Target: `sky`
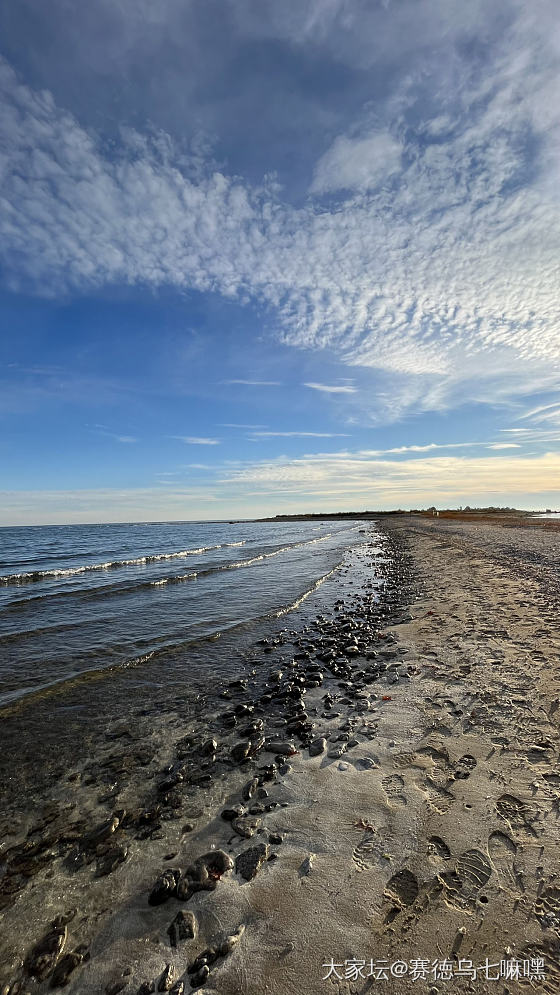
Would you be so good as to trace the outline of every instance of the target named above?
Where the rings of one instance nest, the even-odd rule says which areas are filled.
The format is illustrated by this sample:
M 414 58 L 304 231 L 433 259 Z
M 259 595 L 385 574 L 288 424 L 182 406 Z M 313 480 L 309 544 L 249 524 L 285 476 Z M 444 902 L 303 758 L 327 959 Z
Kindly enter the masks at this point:
M 5 0 L 0 7 L 0 524 L 247 518 L 293 512 L 494 505 L 560 509 L 560 14 L 555 0 L 249 0 Z

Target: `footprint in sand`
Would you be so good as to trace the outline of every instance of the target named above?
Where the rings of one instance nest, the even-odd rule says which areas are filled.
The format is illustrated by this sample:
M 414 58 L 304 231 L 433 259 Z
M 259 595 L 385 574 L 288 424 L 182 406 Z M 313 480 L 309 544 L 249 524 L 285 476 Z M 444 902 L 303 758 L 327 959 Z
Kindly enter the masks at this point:
M 428 803 L 434 810 L 440 814 L 444 814 L 449 810 L 451 806 L 456 800 L 455 796 L 445 788 L 437 784 L 431 777 L 426 777 L 425 782 L 425 788 L 428 798 Z
M 460 758 L 453 773 L 452 778 L 458 780 L 465 780 L 470 776 L 477 765 L 477 760 L 471 755 L 467 754 Z
M 427 849 L 428 856 L 435 858 L 446 860 L 449 860 L 451 856 L 450 850 L 444 840 L 437 836 L 433 836 L 428 840 Z
M 540 995 L 556 995 L 560 990 L 560 960 L 558 954 L 557 944 L 543 942 L 542 944 L 530 944 L 520 950 L 518 957 L 523 961 L 535 962 L 539 960 L 544 963 L 542 977 L 537 982 L 526 979 L 519 979 L 519 985 L 524 988 L 526 987 L 531 990 L 537 989 Z
M 404 789 L 405 783 L 403 778 L 399 774 L 394 774 L 382 779 L 382 785 L 389 801 L 394 804 L 404 806 L 407 804 L 407 799 L 404 793 Z
M 425 757 L 432 761 L 432 776 L 437 779 L 439 778 L 444 779 L 447 775 L 450 768 L 450 761 L 447 751 L 439 749 L 436 747 L 428 745 L 429 746 L 420 747 L 417 751 L 418 755 Z
M 524 890 L 514 864 L 514 858 L 517 851 L 517 845 L 511 837 L 500 831 L 495 831 L 489 836 L 488 847 L 490 858 L 497 872 L 501 887 L 517 894 Z
M 418 882 L 414 874 L 406 868 L 404 868 L 391 877 L 387 883 L 384 894 L 384 899 L 392 905 L 385 918 L 385 923 L 390 923 L 406 908 L 412 905 L 418 897 L 419 891 L 419 887 Z
M 504 794 L 497 801 L 496 806 L 498 813 L 509 825 L 512 830 L 524 833 L 536 837 L 537 834 L 532 824 L 536 820 L 536 815 L 533 810 L 529 806 L 513 795 Z
M 379 862 L 380 850 L 380 845 L 370 833 L 352 850 L 352 859 L 358 871 L 365 871 L 369 870 Z
M 492 868 L 488 859 L 482 852 L 476 849 L 471 849 L 460 855 L 457 859 L 454 868 L 439 875 L 439 879 L 444 888 L 444 895 L 446 903 L 457 908 L 465 908 L 477 898 L 480 890 L 488 881 L 492 873 Z
M 535 904 L 535 914 L 540 923 L 543 928 L 550 928 L 560 935 L 560 889 L 556 887 L 551 887 L 542 892 Z

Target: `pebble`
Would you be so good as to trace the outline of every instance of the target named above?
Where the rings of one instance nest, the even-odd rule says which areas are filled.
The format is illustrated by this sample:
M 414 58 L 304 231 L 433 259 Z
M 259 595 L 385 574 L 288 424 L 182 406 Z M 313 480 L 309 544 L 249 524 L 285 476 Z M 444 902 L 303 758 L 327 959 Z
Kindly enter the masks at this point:
M 327 756 L 332 759 L 339 759 L 346 751 L 347 747 L 346 743 L 337 743 L 332 746 L 329 750 Z
M 53 970 L 59 957 L 63 950 L 67 939 L 67 928 L 66 926 L 53 930 L 44 936 L 42 940 L 33 948 L 26 961 L 26 967 L 29 974 L 39 982 L 45 980 Z
M 225 937 L 218 949 L 218 952 L 220 956 L 224 957 L 231 952 L 242 936 L 245 931 L 245 925 L 241 924 L 235 932 Z
M 232 827 L 237 834 L 245 838 L 250 838 L 262 827 L 262 819 L 255 815 L 256 816 L 238 816 L 232 820 Z
M 173 964 L 167 964 L 159 980 L 157 988 L 158 992 L 169 992 L 171 989 L 177 977 L 177 972 Z
M 186 911 L 180 910 L 171 923 L 167 931 L 170 939 L 171 945 L 176 948 L 180 942 L 190 939 L 195 939 L 198 931 L 198 925 L 196 917 L 192 911 Z
M 310 744 L 309 749 L 309 756 L 317 756 L 323 753 L 327 746 L 327 742 L 324 736 L 316 739 Z
M 50 984 L 52 988 L 59 987 L 63 987 L 68 984 L 71 973 L 81 964 L 84 959 L 84 954 L 75 951 L 74 952 L 66 954 L 59 960 L 52 975 Z
M 180 870 L 168 868 L 164 871 L 162 875 L 158 878 L 149 896 L 148 900 L 150 905 L 155 906 L 163 903 L 176 894 L 181 874 Z
M 261 843 L 244 851 L 237 856 L 235 865 L 236 873 L 248 881 L 255 877 L 264 862 L 268 859 L 269 853 L 269 844 Z
M 128 858 L 128 847 L 124 844 L 118 844 L 110 847 L 104 854 L 97 856 L 96 869 L 96 877 L 106 876 L 111 873 L 122 863 Z
M 243 800 L 247 801 L 253 797 L 256 793 L 259 787 L 259 781 L 257 777 L 253 777 L 252 779 L 245 784 L 241 792 Z
M 315 853 L 310 853 L 304 860 L 300 866 L 299 871 L 300 876 L 308 876 L 312 870 L 315 857 Z
M 288 756 L 297 752 L 295 745 L 291 742 L 273 741 L 267 745 L 267 750 L 280 756 Z

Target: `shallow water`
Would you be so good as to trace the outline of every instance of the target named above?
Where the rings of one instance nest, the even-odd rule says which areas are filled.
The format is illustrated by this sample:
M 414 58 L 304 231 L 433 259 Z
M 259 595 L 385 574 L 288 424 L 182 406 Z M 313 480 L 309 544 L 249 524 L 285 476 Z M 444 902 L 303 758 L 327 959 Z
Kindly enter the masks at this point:
M 360 522 L 289 523 L 166 523 L 113 525 L 0 528 L 0 704 L 9 704 L 28 694 L 71 680 L 80 674 L 141 663 L 161 653 L 184 653 L 201 640 L 216 639 L 225 633 L 287 611 L 317 587 L 342 560 L 345 550 L 359 539 Z

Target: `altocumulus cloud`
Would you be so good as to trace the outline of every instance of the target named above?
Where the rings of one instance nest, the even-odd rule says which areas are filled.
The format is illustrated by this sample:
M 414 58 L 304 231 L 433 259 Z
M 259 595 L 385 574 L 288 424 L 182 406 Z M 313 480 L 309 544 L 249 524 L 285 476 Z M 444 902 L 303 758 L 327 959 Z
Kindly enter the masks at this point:
M 345 362 L 381 369 L 393 385 L 385 409 L 396 418 L 411 406 L 439 409 L 468 400 L 504 399 L 558 383 L 560 248 L 560 120 L 559 23 L 552 2 L 530 5 L 504 0 L 504 29 L 488 51 L 480 41 L 481 58 L 470 58 L 458 47 L 432 68 L 433 80 L 420 68 L 401 77 L 390 95 L 376 107 L 375 121 L 368 113 L 330 143 L 309 175 L 310 198 L 299 208 L 282 199 L 281 189 L 270 179 L 257 186 L 213 168 L 195 174 L 169 141 L 123 131 L 121 146 L 109 150 L 46 92 L 37 92 L 22 84 L 7 63 L 0 64 L 2 156 L 1 160 L 0 257 L 8 286 L 53 293 L 117 283 L 183 287 L 266 304 L 283 341 L 296 347 L 330 348 Z M 314 4 L 305 4 L 305 37 L 329 31 L 329 21 Z M 273 24 L 257 23 L 259 32 L 290 31 L 277 13 Z

